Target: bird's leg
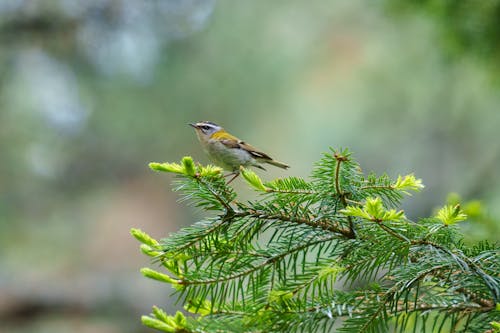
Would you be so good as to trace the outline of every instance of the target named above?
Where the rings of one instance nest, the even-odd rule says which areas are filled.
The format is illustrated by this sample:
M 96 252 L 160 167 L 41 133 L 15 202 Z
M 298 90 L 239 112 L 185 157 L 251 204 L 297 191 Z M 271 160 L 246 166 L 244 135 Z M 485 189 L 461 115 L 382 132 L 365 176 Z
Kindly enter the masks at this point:
M 239 176 L 240 172 L 238 171 L 234 171 L 236 172 L 233 172 L 225 176 L 226 177 L 233 175 L 235 175 L 226 183 L 229 184 L 235 179 Z
M 229 178 L 227 177 L 233 176 L 238 173 L 240 172 L 238 171 L 233 171 L 228 173 L 222 176 L 225 178 Z

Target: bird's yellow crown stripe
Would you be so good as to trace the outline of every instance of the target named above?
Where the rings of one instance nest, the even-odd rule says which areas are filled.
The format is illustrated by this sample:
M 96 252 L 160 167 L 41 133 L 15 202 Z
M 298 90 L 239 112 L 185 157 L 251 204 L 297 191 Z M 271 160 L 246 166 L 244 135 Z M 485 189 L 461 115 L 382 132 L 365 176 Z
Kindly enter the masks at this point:
M 233 136 L 227 132 L 221 130 L 221 131 L 216 132 L 211 135 L 211 139 L 222 140 L 234 140 L 239 141 L 239 139 Z

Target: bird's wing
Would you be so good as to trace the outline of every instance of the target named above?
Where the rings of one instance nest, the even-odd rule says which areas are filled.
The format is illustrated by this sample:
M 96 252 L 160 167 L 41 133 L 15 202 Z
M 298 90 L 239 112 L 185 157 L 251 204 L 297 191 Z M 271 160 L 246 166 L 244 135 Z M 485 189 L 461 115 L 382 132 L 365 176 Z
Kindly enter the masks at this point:
M 263 159 L 268 160 L 272 160 L 272 158 L 266 154 L 258 150 L 254 147 L 234 137 L 230 137 L 232 138 L 227 138 L 220 141 L 227 147 L 230 148 L 238 149 L 242 149 L 248 152 L 255 158 Z
M 267 160 L 272 160 L 272 158 L 266 154 L 260 151 L 254 147 L 248 144 L 234 136 L 224 131 L 219 131 L 221 132 L 214 133 L 212 136 L 213 139 L 217 139 L 228 148 L 239 149 L 245 150 L 251 154 L 255 158 Z
M 262 161 L 259 162 L 263 162 L 268 163 L 280 168 L 284 169 L 288 169 L 289 165 L 276 161 L 273 159 L 268 155 L 258 150 L 252 146 L 241 141 L 238 143 L 241 149 L 243 149 L 247 151 L 255 158 Z M 266 170 L 260 166 L 256 166 L 264 170 Z
M 272 160 L 272 158 L 268 155 L 258 150 L 254 147 L 242 141 L 240 141 L 239 144 L 241 149 L 243 149 L 247 151 L 254 157 L 267 160 Z

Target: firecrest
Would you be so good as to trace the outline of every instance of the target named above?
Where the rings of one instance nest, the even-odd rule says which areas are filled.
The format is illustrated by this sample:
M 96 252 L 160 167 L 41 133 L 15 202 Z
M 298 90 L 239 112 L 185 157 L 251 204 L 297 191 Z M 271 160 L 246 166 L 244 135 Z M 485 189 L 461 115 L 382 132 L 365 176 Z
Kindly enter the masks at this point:
M 188 124 L 193 127 L 203 148 L 211 160 L 217 165 L 231 172 L 234 176 L 229 182 L 235 179 L 239 174 L 240 170 L 240 166 L 246 167 L 253 166 L 265 170 L 262 164 L 270 164 L 283 169 L 289 168 L 289 166 L 275 160 L 268 155 L 258 150 L 252 146 L 225 131 L 221 126 L 209 121 L 203 121 Z

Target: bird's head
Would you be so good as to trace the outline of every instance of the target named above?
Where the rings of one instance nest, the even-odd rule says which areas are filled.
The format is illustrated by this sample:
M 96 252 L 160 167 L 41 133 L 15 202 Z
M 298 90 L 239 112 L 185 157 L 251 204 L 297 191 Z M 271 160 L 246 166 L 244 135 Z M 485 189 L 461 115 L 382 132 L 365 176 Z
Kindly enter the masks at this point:
M 188 124 L 191 126 L 195 129 L 197 134 L 201 141 L 202 140 L 208 140 L 213 134 L 222 130 L 224 129 L 220 126 L 212 122 L 208 121 L 201 121 L 203 122 L 192 123 Z

